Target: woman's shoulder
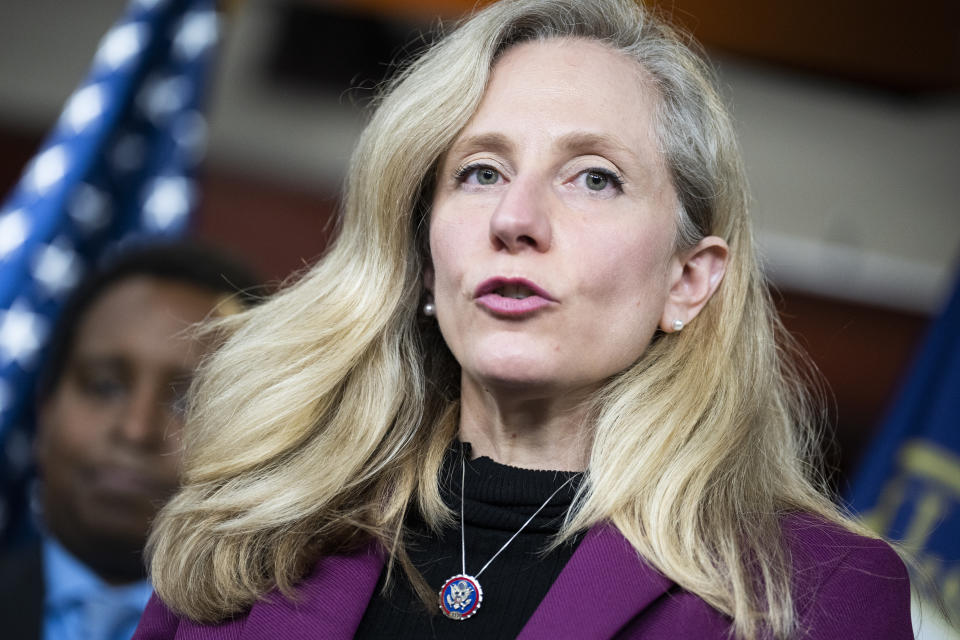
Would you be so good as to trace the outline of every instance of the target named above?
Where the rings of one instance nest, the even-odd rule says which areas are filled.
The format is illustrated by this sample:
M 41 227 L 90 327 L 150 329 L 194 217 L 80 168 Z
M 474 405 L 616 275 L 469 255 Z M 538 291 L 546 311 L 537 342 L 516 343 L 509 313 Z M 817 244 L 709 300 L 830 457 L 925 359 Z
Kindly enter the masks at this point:
M 873 577 L 885 577 L 891 580 L 908 581 L 906 567 L 895 550 L 884 540 L 861 535 L 813 514 L 803 513 L 791 513 L 782 518 L 782 527 L 784 538 L 791 555 L 794 571 L 798 573 L 808 572 L 828 579 L 828 574 L 840 571 L 852 570 L 855 574 L 867 574 Z
M 811 637 L 874 638 L 913 638 L 910 616 L 910 584 L 906 566 L 894 549 L 886 541 L 857 534 L 818 516 L 804 513 L 792 513 L 783 518 L 782 527 L 793 570 L 793 583 L 797 613 L 802 626 L 818 632 Z
M 157 595 L 153 593 L 142 615 L 132 640 L 169 640 L 176 637 L 180 625 L 181 619 L 173 613 Z
M 242 638 L 297 638 L 304 637 L 349 638 L 357 627 L 373 592 L 383 564 L 383 555 L 372 542 L 349 552 L 320 557 L 312 570 L 299 584 L 291 598 L 283 594 L 276 588 L 260 597 L 251 608 L 231 616 L 222 622 L 211 624 L 198 623 L 177 615 L 154 592 L 145 610 L 132 640 L 171 640 L 188 639 L 235 640 Z

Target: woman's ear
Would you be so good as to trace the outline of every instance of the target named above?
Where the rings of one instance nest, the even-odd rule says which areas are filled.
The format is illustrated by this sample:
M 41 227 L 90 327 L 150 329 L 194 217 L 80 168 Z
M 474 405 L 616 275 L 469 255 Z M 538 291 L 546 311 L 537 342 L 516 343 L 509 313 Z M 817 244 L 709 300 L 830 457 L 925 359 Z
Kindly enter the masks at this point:
M 717 289 L 725 273 L 729 252 L 728 246 L 724 240 L 716 236 L 706 236 L 693 247 L 677 255 L 672 270 L 673 277 L 660 325 L 661 330 L 668 332 L 678 331 L 693 320 Z

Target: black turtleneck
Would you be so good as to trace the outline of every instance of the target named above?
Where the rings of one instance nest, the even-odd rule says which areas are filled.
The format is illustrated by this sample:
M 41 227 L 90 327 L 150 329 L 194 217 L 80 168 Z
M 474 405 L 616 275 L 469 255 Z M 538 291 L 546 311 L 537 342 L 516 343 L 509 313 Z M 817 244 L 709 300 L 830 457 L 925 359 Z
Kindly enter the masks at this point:
M 469 460 L 469 444 L 463 444 L 464 457 L 458 445 L 450 449 L 441 470 L 441 496 L 454 513 L 460 514 L 461 486 L 461 460 L 466 459 L 463 508 L 467 574 L 475 575 L 554 491 L 572 476 L 577 477 L 552 498 L 549 503 L 497 557 L 478 578 L 483 592 L 482 604 L 475 615 L 466 620 L 455 621 L 442 616 L 437 603 L 429 614 L 412 590 L 402 571 L 395 571 L 392 587 L 384 594 L 385 571 L 381 576 L 355 637 L 361 639 L 382 638 L 391 640 L 443 638 L 515 638 L 533 613 L 573 553 L 581 537 L 545 555 L 543 551 L 559 528 L 572 500 L 581 474 L 568 472 L 529 470 L 499 464 L 486 457 Z M 461 572 L 461 540 L 459 522 L 441 532 L 440 536 L 426 534 L 426 527 L 418 517 L 409 520 L 408 554 L 427 582 L 438 591 L 447 579 Z

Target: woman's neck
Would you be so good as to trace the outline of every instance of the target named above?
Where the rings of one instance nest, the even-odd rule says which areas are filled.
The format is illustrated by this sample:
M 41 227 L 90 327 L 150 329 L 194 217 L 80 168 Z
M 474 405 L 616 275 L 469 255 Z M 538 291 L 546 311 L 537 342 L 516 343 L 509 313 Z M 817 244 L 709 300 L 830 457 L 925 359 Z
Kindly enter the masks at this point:
M 587 434 L 586 419 L 587 409 L 583 394 L 522 394 L 509 390 L 491 390 L 464 378 L 461 387 L 460 422 L 460 439 L 471 443 L 473 458 L 486 456 L 499 463 L 521 468 L 575 471 L 583 471 L 587 465 L 590 439 Z

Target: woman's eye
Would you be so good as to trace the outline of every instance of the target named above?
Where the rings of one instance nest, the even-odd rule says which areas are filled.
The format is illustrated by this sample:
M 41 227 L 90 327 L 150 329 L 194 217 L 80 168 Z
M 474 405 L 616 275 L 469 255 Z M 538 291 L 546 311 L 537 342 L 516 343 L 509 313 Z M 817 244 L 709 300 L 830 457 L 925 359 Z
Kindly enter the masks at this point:
M 477 169 L 476 174 L 477 183 L 484 185 L 491 185 L 497 183 L 500 174 L 494 169 L 487 167 Z
M 457 172 L 456 177 L 458 181 L 473 184 L 484 186 L 489 186 L 497 184 L 500 181 L 501 175 L 499 171 L 489 166 L 481 165 L 482 166 L 473 165 L 464 167 Z
M 580 174 L 579 179 L 583 180 L 583 184 L 587 189 L 595 192 L 616 191 L 620 191 L 624 181 L 616 174 L 608 170 L 596 169 L 589 169 Z
M 601 191 L 607 186 L 609 179 L 607 176 L 600 173 L 591 171 L 586 174 L 586 186 L 590 189 L 596 191 Z

